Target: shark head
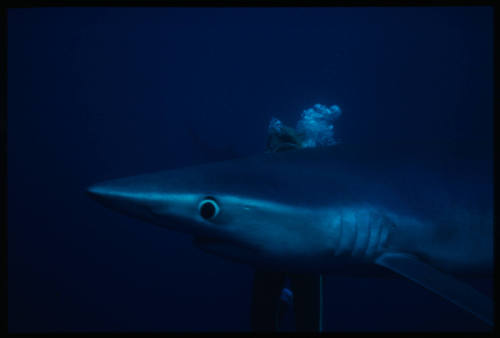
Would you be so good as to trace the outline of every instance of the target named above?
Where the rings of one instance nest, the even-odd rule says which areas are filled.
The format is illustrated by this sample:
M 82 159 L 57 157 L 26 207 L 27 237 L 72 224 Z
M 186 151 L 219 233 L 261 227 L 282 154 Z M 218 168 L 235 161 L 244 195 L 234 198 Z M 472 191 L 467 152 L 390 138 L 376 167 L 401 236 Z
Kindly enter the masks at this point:
M 157 225 L 192 235 L 197 246 L 206 251 L 255 265 L 267 265 L 285 267 L 291 263 L 308 266 L 313 261 L 318 262 L 318 255 L 333 254 L 329 250 L 337 239 L 335 227 L 323 227 L 323 213 L 318 209 L 313 209 L 297 201 L 308 201 L 299 184 L 294 184 L 303 174 L 298 172 L 296 177 L 281 170 L 275 155 L 263 154 L 255 157 L 233 160 L 106 181 L 89 187 L 87 191 L 95 199 L 109 208 Z

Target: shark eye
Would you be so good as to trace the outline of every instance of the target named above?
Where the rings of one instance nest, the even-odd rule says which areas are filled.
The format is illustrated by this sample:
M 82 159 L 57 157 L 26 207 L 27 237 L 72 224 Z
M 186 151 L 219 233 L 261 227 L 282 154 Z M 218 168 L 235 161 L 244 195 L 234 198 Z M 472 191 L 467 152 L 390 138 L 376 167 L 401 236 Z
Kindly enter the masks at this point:
M 204 200 L 200 202 L 199 206 L 199 210 L 200 214 L 204 219 L 209 220 L 214 219 L 218 214 L 220 210 L 220 208 L 216 201 L 210 198 L 205 198 Z

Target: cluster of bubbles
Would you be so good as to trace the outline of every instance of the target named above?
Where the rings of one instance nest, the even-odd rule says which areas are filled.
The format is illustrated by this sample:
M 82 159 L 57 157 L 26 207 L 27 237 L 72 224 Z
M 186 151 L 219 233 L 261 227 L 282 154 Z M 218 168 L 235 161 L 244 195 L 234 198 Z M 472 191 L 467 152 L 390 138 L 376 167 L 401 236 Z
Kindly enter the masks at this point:
M 302 143 L 302 147 L 306 148 L 311 147 L 336 145 L 337 141 L 334 137 L 334 127 L 333 123 L 341 116 L 342 112 L 339 106 L 335 105 L 328 107 L 321 104 L 316 104 L 311 108 L 307 109 L 302 112 L 301 117 L 296 126 L 296 132 L 301 135 Z M 273 117 L 269 125 L 269 133 L 282 134 L 283 125 L 281 121 Z
M 303 142 L 303 147 L 327 146 L 336 144 L 336 140 L 334 138 L 334 127 L 333 123 L 341 114 L 341 110 L 339 106 L 335 105 L 328 107 L 320 104 L 316 104 L 312 107 L 303 111 L 301 118 L 298 122 L 296 128 L 297 132 L 304 134 L 305 138 Z

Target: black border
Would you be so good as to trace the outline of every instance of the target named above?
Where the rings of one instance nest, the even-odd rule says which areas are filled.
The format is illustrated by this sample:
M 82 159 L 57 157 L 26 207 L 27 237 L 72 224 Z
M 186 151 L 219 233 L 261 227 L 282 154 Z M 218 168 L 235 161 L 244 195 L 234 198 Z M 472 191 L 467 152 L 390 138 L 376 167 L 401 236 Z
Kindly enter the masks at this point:
M 5 315 L 2 310 L 1 326 L 7 329 L 8 323 L 8 291 L 7 287 L 8 281 L 7 275 L 8 265 L 7 230 L 7 9 L 2 8 L 0 15 L 0 28 L 1 32 L 0 43 L 0 74 L 1 78 L 0 91 L 0 142 L 1 146 L 0 171 L 0 188 L 2 193 L 0 198 L 1 202 L 0 210 L 1 220 L 0 218 L 1 233 L 0 237 L 1 241 L 0 246 L 2 256 L 1 260 L 2 266 L 2 294 L 0 300 L 2 304 L 2 308 L 5 312 Z
M 500 98 L 500 91 L 496 85 L 495 56 L 498 56 L 496 39 L 498 27 L 495 23 L 498 13 L 498 8 L 493 0 L 448 0 L 329 0 L 233 0 L 114 0 L 90 0 L 86 1 L 78 0 L 54 0 L 50 1 L 36 0 L 20 0 L 3 3 L 0 15 L 0 71 L 1 75 L 0 90 L 0 142 L 1 146 L 0 171 L 0 187 L 1 191 L 0 222 L 1 231 L 0 242 L 2 270 L 2 294 L 0 300 L 2 306 L 1 331 L 9 335 L 22 336 L 49 336 L 63 334 L 85 335 L 89 334 L 96 335 L 102 333 L 108 336 L 113 334 L 128 335 L 157 335 L 163 333 L 143 332 L 132 332 L 128 333 L 112 332 L 52 332 L 8 333 L 8 243 L 7 236 L 8 232 L 7 223 L 7 122 L 7 50 L 8 22 L 8 8 L 57 7 L 200 7 L 318 7 L 324 6 L 333 7 L 423 7 L 446 6 L 486 6 L 493 7 L 493 96 L 493 107 L 494 111 L 492 124 L 494 145 L 493 173 L 498 168 L 497 149 L 496 145 L 500 140 L 499 136 L 495 132 L 495 127 L 498 120 L 495 116 L 498 112 L 498 106 L 494 98 Z M 500 232 L 496 230 L 496 214 L 493 221 L 494 227 L 494 280 L 498 280 L 497 266 L 499 251 L 497 247 L 500 237 Z M 403 335 L 418 336 L 430 334 L 435 332 L 420 333 L 406 332 L 366 332 L 372 335 Z M 472 332 L 468 333 L 448 332 L 454 335 L 494 335 L 499 330 L 496 324 L 491 332 Z M 498 204 L 497 194 L 498 190 L 498 183 L 494 174 L 494 206 L 496 212 Z M 498 323 L 498 305 L 495 301 L 495 322 Z M 218 335 L 234 335 L 235 333 L 213 333 Z M 493 294 L 496 301 L 498 293 L 494 287 Z M 316 333 L 308 333 L 307 336 L 320 335 Z M 332 334 L 347 334 L 340 332 L 332 332 Z M 238 334 L 254 334 L 242 332 Z M 177 333 L 171 331 L 168 335 Z
M 445 6 L 494 6 L 495 1 L 491 0 L 387 0 L 145 0 L 141 1 L 137 0 L 73 0 L 18 0 L 16 1 L 11 1 L 7 7 L 12 8 L 39 7 L 51 7 L 55 6 L 74 7 L 88 6 L 99 7 L 149 7 L 153 6 L 172 7 L 292 7 L 318 7 L 325 6 L 329 7 L 333 6 L 340 7 L 358 7 L 362 6 L 371 7 L 394 6 L 400 7 Z

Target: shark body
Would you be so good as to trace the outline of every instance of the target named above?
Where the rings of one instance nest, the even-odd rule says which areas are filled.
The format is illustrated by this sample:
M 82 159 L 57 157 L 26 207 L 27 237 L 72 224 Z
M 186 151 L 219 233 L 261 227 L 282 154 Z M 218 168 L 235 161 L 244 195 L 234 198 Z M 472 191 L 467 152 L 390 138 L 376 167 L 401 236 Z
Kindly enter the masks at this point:
M 492 325 L 493 307 L 491 300 L 451 276 L 491 275 L 493 268 L 493 209 L 492 158 L 466 145 L 440 144 L 380 144 L 344 145 L 279 153 L 267 153 L 239 159 L 107 181 L 88 188 L 89 193 L 108 207 L 173 230 L 185 232 L 194 236 L 196 245 L 207 251 L 256 266 L 270 267 L 290 271 L 341 272 L 376 266 L 389 269 L 414 281 L 460 306 Z

